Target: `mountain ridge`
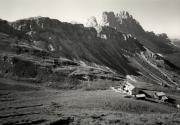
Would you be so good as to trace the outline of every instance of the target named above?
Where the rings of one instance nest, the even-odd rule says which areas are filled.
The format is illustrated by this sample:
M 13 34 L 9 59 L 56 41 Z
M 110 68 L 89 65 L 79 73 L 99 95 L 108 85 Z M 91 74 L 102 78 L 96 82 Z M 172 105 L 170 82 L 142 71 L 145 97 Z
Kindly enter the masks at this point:
M 83 24 L 74 24 L 63 22 L 61 22 L 56 19 L 51 19 L 47 17 L 34 18 L 24 19 L 9 23 L 8 25 L 14 29 L 28 36 L 27 41 L 27 46 L 32 45 L 46 51 L 51 52 L 52 56 L 57 58 L 62 57 L 73 60 L 80 60 L 92 63 L 99 65 L 106 66 L 114 70 L 119 74 L 124 76 L 129 75 L 133 75 L 141 78 L 141 80 L 147 79 L 144 81 L 151 83 L 160 84 L 168 86 L 176 86 L 178 81 L 179 68 L 167 60 L 164 55 L 160 51 L 155 52 L 154 49 L 150 49 L 154 46 L 159 49 L 162 50 L 157 44 L 153 44 L 153 46 L 148 46 L 151 41 L 150 40 L 146 43 L 142 42 L 138 35 L 133 32 L 137 31 L 132 29 L 132 32 L 125 26 L 128 33 L 122 33 L 121 31 L 114 27 L 106 25 L 100 27 L 84 27 Z M 119 20 L 121 15 L 122 17 L 120 21 L 129 19 L 133 20 L 133 25 L 141 25 L 128 13 L 124 12 L 116 16 L 120 17 L 118 18 Z M 158 36 L 152 33 L 152 38 L 157 39 L 167 39 L 166 35 Z M 98 26 L 94 17 L 92 25 Z M 24 43 L 23 40 L 19 39 L 17 44 Z M 104 18 L 109 17 L 108 13 L 104 13 Z M 164 44 L 164 47 L 174 47 L 170 45 Z M 168 53 L 173 53 L 172 50 L 170 52 L 168 48 Z M 20 47 L 20 51 L 22 45 L 16 45 Z M 158 44 L 163 43 L 160 40 Z M 111 11 L 111 16 L 114 16 L 112 12 Z M 142 34 L 146 33 L 144 30 Z M 169 40 L 165 41 L 169 43 Z M 162 83 L 160 82 L 162 79 Z
M 95 17 L 94 16 L 94 21 L 96 21 L 96 26 L 108 26 L 113 28 L 121 32 L 130 34 L 135 37 L 144 45 L 150 47 L 148 48 L 154 51 L 154 52 L 166 54 L 174 52 L 178 50 L 178 49 L 171 45 L 169 45 L 170 41 L 170 40 L 165 33 L 159 34 L 156 35 L 154 32 L 145 31 L 138 21 L 135 19 L 134 19 L 132 15 L 131 15 L 126 11 L 121 11 L 117 13 L 112 12 L 114 11 L 108 11 L 110 12 L 104 11 L 101 16 Z M 94 27 L 87 24 L 89 23 L 86 23 L 88 27 Z M 162 49 L 159 49 L 160 48 Z M 173 48 L 175 49 L 172 49 Z

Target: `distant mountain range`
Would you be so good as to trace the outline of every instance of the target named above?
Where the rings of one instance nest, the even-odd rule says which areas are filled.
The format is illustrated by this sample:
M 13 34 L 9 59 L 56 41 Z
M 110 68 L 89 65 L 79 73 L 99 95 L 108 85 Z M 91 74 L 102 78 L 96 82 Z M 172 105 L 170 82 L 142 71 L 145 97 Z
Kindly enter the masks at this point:
M 22 19 L 14 22 L 8 22 L 0 19 L 0 30 L 1 36 L 0 51 L 3 53 L 22 55 L 29 56 L 32 60 L 36 60 L 36 58 L 40 58 L 52 60 L 61 57 L 71 60 L 73 62 L 82 62 L 88 65 L 101 67 L 105 67 L 102 69 L 109 69 L 117 74 L 121 75 L 125 80 L 128 75 L 131 75 L 140 81 L 167 86 L 178 86 L 180 81 L 179 74 L 180 76 L 180 58 L 179 60 L 180 51 L 179 47 L 173 44 L 166 34 L 156 34 L 152 32 L 148 32 L 143 29 L 139 22 L 134 19 L 128 12 L 123 11 L 116 14 L 113 12 L 103 12 L 101 18 L 92 17 L 88 19 L 86 26 L 82 24 L 73 24 L 64 22 L 46 17 L 35 17 L 26 19 Z M 38 56 L 27 49 L 27 48 L 34 49 L 36 54 L 37 49 L 50 54 Z M 39 75 L 34 69 L 34 73 L 31 73 L 33 78 Z M 57 66 L 55 67 L 51 67 L 51 71 L 58 67 Z

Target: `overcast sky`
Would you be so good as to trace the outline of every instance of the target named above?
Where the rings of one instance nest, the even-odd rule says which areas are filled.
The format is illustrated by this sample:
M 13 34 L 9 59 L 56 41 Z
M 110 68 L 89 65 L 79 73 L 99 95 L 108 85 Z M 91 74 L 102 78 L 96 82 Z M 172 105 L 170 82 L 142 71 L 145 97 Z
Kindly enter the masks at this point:
M 53 18 L 59 19 L 61 21 L 65 21 L 69 22 L 71 21 L 75 21 L 83 23 L 91 16 L 97 15 L 104 11 L 113 11 L 117 12 L 121 10 L 125 10 L 130 12 L 140 23 L 145 29 L 149 31 L 153 31 L 157 33 L 163 33 L 161 32 L 167 33 L 169 37 L 174 38 L 180 38 L 180 0 L 0 0 L 0 18 L 5 19 L 9 21 L 13 21 L 18 19 L 36 16 L 47 16 Z

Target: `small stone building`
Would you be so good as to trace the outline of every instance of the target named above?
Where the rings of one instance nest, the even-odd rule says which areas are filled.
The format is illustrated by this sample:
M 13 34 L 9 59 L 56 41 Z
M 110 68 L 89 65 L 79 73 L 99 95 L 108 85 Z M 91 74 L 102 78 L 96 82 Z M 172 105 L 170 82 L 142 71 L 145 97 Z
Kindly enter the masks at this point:
M 143 90 L 143 92 L 148 98 L 152 98 L 156 100 L 162 101 L 163 102 L 167 100 L 168 100 L 168 98 L 164 92 L 153 91 L 147 90 Z
M 122 90 L 128 94 L 131 95 L 135 95 L 139 93 L 140 89 L 135 86 L 127 81 L 122 87 Z
M 163 92 L 155 92 L 155 97 L 159 100 L 163 101 L 163 102 L 167 100 L 168 99 L 165 93 Z

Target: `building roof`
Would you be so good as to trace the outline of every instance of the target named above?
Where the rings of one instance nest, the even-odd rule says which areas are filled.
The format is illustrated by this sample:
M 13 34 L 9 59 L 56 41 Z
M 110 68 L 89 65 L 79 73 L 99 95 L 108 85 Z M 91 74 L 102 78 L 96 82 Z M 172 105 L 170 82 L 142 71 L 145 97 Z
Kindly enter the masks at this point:
M 163 92 L 156 92 L 156 95 L 159 96 L 165 96 L 165 93 Z
M 145 94 L 138 94 L 137 93 L 136 98 L 142 98 L 146 97 Z

